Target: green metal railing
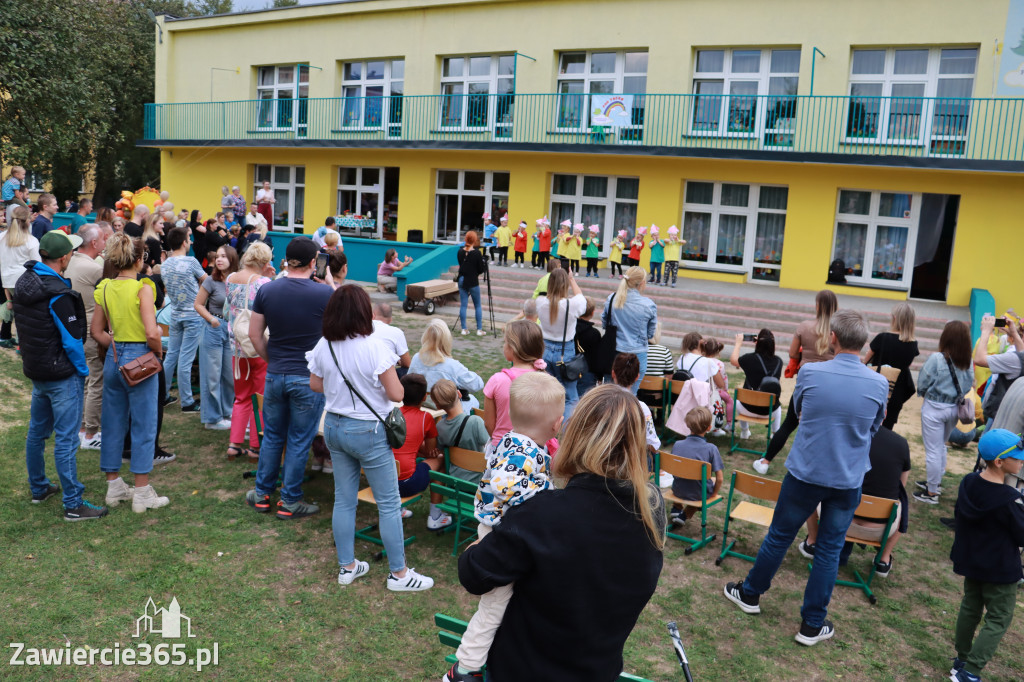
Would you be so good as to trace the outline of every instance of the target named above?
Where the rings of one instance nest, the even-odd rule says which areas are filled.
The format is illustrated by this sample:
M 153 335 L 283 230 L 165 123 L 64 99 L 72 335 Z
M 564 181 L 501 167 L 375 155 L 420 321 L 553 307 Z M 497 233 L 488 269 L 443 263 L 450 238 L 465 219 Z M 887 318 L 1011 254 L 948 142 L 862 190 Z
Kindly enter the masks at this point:
M 145 140 L 178 141 L 340 140 L 364 143 L 437 142 L 653 146 L 707 149 L 785 151 L 808 153 L 883 155 L 907 157 L 937 157 L 978 160 L 1024 161 L 1024 99 L 994 98 L 897 98 L 830 96 L 744 96 L 673 94 L 633 94 L 631 108 L 618 127 L 593 125 L 590 94 L 511 94 L 503 95 L 454 95 L 262 100 L 200 103 L 147 104 L 145 112 Z

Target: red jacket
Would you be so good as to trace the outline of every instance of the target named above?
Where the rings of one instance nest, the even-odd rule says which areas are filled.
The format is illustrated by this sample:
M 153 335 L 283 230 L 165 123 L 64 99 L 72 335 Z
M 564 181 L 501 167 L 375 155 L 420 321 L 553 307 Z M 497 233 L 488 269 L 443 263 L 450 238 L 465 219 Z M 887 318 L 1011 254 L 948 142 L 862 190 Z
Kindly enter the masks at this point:
M 551 232 L 550 228 L 546 227 L 539 233 L 539 241 L 540 245 L 539 250 L 542 252 L 549 252 L 551 248 Z

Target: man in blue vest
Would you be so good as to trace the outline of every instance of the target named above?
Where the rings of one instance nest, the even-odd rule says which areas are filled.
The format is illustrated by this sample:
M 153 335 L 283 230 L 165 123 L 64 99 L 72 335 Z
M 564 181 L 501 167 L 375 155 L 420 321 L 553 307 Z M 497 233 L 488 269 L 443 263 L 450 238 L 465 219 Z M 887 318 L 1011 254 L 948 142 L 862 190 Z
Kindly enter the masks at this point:
M 71 260 L 73 252 L 83 241 L 80 237 L 53 230 L 43 235 L 39 245 L 41 262 L 31 260 L 25 263 L 26 272 L 19 278 L 14 288 L 13 301 L 22 348 L 23 372 L 33 383 L 26 449 L 26 461 L 33 503 L 41 503 L 61 490 L 46 478 L 44 452 L 46 439 L 55 432 L 54 449 L 55 466 L 63 488 L 64 519 L 68 521 L 95 520 L 107 514 L 106 508 L 95 506 L 83 499 L 84 486 L 77 478 L 78 431 L 82 420 L 84 403 L 84 379 L 88 374 L 83 343 L 89 328 L 81 296 L 62 275 Z

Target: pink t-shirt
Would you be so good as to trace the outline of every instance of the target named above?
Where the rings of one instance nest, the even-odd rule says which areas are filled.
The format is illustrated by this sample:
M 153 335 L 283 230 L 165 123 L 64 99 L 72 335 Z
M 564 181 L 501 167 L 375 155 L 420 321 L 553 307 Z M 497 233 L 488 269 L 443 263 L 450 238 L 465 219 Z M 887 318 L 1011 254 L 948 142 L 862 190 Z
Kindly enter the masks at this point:
M 512 430 L 509 409 L 510 398 L 509 394 L 510 386 L 513 380 L 521 375 L 535 370 L 528 368 L 506 368 L 491 376 L 484 386 L 484 397 L 492 399 L 495 403 L 495 410 L 496 414 L 495 427 L 491 440 L 492 445 L 496 445 L 505 434 Z
M 399 267 L 400 263 L 397 256 L 390 262 L 382 262 L 378 271 L 378 276 L 392 276 L 398 265 Z

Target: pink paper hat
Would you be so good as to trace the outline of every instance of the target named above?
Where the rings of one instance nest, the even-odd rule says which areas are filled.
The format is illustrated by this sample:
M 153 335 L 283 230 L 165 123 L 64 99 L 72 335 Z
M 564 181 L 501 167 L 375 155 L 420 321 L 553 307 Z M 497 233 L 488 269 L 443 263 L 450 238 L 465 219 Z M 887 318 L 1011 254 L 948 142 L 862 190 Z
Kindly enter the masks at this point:
M 625 230 L 621 230 L 618 232 L 618 236 L 620 240 L 625 240 L 627 236 L 627 231 Z
M 537 226 L 542 226 L 544 225 L 546 221 L 546 217 L 538 218 L 535 222 Z
M 659 234 L 659 227 L 654 224 L 653 223 L 650 229 L 651 235 L 655 235 Z
M 646 234 L 647 228 L 646 226 L 641 226 L 637 228 L 637 235 L 642 235 Z
M 544 226 L 550 226 L 550 222 L 547 216 L 546 215 L 542 218 Z
M 576 223 L 573 228 L 575 233 L 577 233 L 578 234 L 583 232 L 584 226 L 582 223 Z
M 588 229 L 590 233 L 594 233 L 596 234 L 599 230 L 599 226 L 595 224 L 594 225 L 590 225 Z
M 566 219 L 560 223 L 560 227 L 570 228 L 572 227 L 572 223 L 570 219 Z
M 505 215 L 501 216 L 500 221 L 501 222 L 508 222 L 508 217 L 506 213 Z
M 491 217 L 490 214 L 485 212 L 484 214 L 483 212 L 482 219 L 485 220 L 490 220 Z
M 678 235 L 679 231 L 677 227 L 678 226 L 673 225 L 669 227 L 667 231 L 669 235 L 674 236 Z

